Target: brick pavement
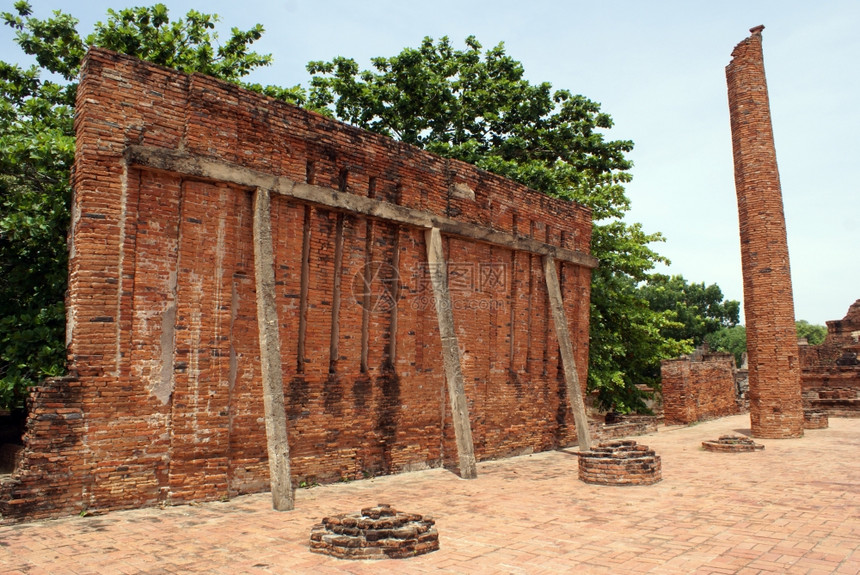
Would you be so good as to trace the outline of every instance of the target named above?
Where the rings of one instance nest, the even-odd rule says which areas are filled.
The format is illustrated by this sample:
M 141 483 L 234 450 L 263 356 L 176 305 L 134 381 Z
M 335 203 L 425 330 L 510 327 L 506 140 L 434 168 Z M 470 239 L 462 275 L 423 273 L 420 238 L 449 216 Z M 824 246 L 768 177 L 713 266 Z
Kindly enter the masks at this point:
M 638 439 L 663 457 L 663 481 L 650 487 L 610 487 L 587 485 L 577 480 L 577 459 L 570 449 L 479 464 L 479 478 L 468 482 L 440 469 L 299 490 L 294 512 L 272 512 L 268 494 L 245 496 L 229 502 L 139 510 L 0 527 L 0 574 L 69 574 L 276 573 L 506 573 L 517 574 L 564 573 L 859 574 L 860 563 L 860 419 L 831 419 L 829 429 L 808 431 L 801 439 L 756 440 L 767 447 L 761 452 L 733 454 L 706 452 L 700 448 L 701 441 L 750 427 L 748 416 L 735 416 L 687 427 L 666 428 Z M 389 503 L 402 510 L 435 515 L 440 536 L 440 551 L 409 559 L 362 562 L 339 560 L 310 553 L 307 544 L 311 527 L 325 515 L 353 511 L 377 503 Z

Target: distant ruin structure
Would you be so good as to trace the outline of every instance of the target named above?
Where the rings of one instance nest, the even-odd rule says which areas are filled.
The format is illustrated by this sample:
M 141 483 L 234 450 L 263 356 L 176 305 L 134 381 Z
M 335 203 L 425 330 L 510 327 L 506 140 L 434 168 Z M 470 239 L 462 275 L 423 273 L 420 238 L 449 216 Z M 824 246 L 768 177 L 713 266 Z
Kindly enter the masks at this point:
M 803 436 L 803 415 L 800 381 L 800 368 L 785 221 L 772 127 L 762 50 L 762 25 L 750 29 L 751 35 L 735 47 L 730 64 L 726 68 L 739 219 L 744 290 L 744 303 L 749 369 L 750 420 L 753 436 L 765 438 L 789 438 Z
M 188 75 L 105 50 L 92 49 L 83 63 L 75 116 L 76 142 L 68 301 L 68 377 L 46 381 L 32 392 L 21 463 L 0 487 L 2 521 L 223 498 L 271 489 L 275 509 L 291 508 L 293 486 L 443 466 L 474 478 L 476 461 L 576 444 L 587 450 L 591 442 L 582 402 L 587 378 L 591 270 L 598 262 L 589 254 L 592 226 L 589 208 L 550 197 L 456 160 L 448 160 L 200 74 Z
M 746 379 L 746 373 L 741 373 L 736 369 L 734 355 L 727 353 L 709 351 L 706 346 L 696 349 L 693 354 L 675 359 L 661 361 L 661 384 L 664 422 L 668 425 L 683 425 L 737 414 L 745 412 L 746 389 L 739 384 Z
M 820 412 L 833 417 L 860 417 L 860 298 L 849 307 L 844 319 L 827 321 L 827 334 L 824 342 L 816 346 L 800 346 L 801 376 L 804 408 L 807 413 L 807 429 L 811 425 L 809 412 Z M 824 427 L 827 417 L 823 417 Z

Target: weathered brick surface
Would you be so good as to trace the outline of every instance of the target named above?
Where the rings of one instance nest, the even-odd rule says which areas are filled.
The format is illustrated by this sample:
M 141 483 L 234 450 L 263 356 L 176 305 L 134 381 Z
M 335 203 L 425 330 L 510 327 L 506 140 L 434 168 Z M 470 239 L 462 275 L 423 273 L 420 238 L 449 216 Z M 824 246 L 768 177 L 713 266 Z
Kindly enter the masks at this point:
M 686 424 L 740 413 L 735 381 L 734 357 L 730 354 L 722 353 L 704 353 L 672 360 L 662 360 L 661 365 L 661 375 L 664 421 L 668 424 Z
M 311 531 L 309 545 L 310 551 L 343 559 L 369 560 L 378 559 L 403 559 L 439 550 L 438 533 L 435 526 L 435 521 L 432 517 L 398 511 L 387 504 L 362 509 L 360 513 L 335 515 L 323 518 L 322 522 L 314 526 Z
M 68 362 L 76 376 L 36 390 L 23 464 L 0 492 L 0 512 L 8 519 L 218 498 L 268 489 L 268 469 L 259 354 L 252 228 L 252 189 L 126 165 L 122 156 L 130 144 L 175 150 L 355 195 L 369 197 L 588 253 L 591 233 L 590 210 L 554 199 L 462 163 L 447 160 L 203 76 L 185 75 L 103 50 L 91 50 L 83 66 L 76 117 L 77 142 L 68 305 Z M 335 211 L 272 193 L 276 295 L 293 481 L 321 482 L 456 463 L 457 457 L 422 229 Z M 576 442 L 539 256 L 448 236 L 445 245 L 476 454 L 481 460 Z M 590 269 L 560 261 L 559 274 L 581 383 L 586 383 Z M 474 201 L 454 191 L 474 190 Z
M 825 429 L 829 427 L 829 423 L 828 412 L 821 410 L 808 410 L 804 409 L 804 429 Z
M 52 513 L 55 509 L 63 509 L 67 514 L 88 509 L 93 470 L 90 464 L 92 456 L 84 438 L 86 427 L 82 406 L 82 383 L 72 377 L 46 379 L 40 386 L 33 388 L 29 400 L 29 416 L 24 437 L 25 448 L 18 457 L 26 462 L 26 466 L 20 466 L 16 473 L 2 484 L 3 497 L 0 503 L 3 516 L 36 517 Z
M 603 441 L 589 451 L 579 452 L 579 479 L 585 483 L 622 486 L 639 485 L 649 485 L 662 481 L 662 466 L 660 456 L 646 446 L 638 444 L 632 440 Z
M 782 438 L 798 437 L 804 433 L 800 385 L 800 374 L 788 250 L 781 192 L 771 122 L 762 50 L 761 26 L 751 29 L 751 36 L 737 45 L 732 53 L 732 60 L 726 69 L 734 155 L 735 177 L 738 204 L 744 288 L 744 304 L 749 362 L 749 389 L 751 429 L 755 437 Z
M 824 342 L 815 346 L 805 345 L 800 347 L 801 366 L 804 371 L 819 368 L 834 367 L 838 365 L 847 367 L 860 364 L 860 320 L 860 298 L 849 307 L 845 316 L 840 320 L 826 321 L 827 333 Z
M 805 409 L 825 412 L 823 426 L 827 427 L 827 415 L 838 417 L 860 417 L 860 299 L 851 305 L 844 319 L 827 321 L 827 334 L 824 342 L 816 346 L 800 346 L 801 372 L 801 384 Z M 818 427 L 809 427 L 817 424 L 807 418 L 805 422 L 806 429 L 820 428 L 822 424 L 818 423 Z
M 748 437 L 734 434 L 720 436 L 718 440 L 710 440 L 701 442 L 703 449 L 707 451 L 733 453 L 760 451 L 764 449 L 764 445 L 758 444 Z
M 642 415 L 626 415 L 617 414 L 612 423 L 608 423 L 597 420 L 589 420 L 589 427 L 592 440 L 605 441 L 627 437 L 656 433 L 658 429 L 658 425 L 662 422 L 662 417 Z

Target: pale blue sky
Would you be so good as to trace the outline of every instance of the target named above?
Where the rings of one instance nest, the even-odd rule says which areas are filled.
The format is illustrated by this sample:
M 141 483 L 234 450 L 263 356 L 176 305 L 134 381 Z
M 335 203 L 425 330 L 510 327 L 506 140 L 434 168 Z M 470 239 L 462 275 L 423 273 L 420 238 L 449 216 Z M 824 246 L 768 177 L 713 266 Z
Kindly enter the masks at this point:
M 734 46 L 749 35 L 749 28 L 764 23 L 764 51 L 788 231 L 796 316 L 814 323 L 841 318 L 860 294 L 858 183 L 852 171 L 860 159 L 860 34 L 860 1 L 842 0 L 813 2 L 789 0 L 651 1 L 638 0 L 582 1 L 495 1 L 294 0 L 233 2 L 164 1 L 175 18 L 192 8 L 221 15 L 222 38 L 232 25 L 245 29 L 259 22 L 267 29 L 256 50 L 274 55 L 274 65 L 253 75 L 253 81 L 282 85 L 307 84 L 306 62 L 340 55 L 353 57 L 365 68 L 372 56 L 390 56 L 426 37 L 449 36 L 459 47 L 466 36 L 474 34 L 486 48 L 503 41 L 509 54 L 523 63 L 530 81 L 546 81 L 599 102 L 616 122 L 608 137 L 635 141 L 633 181 L 627 188 L 634 205 L 628 219 L 667 236 L 656 248 L 673 261 L 665 273 L 681 274 L 690 281 L 718 284 L 728 298 L 743 300 L 732 155 L 724 69 Z M 96 20 L 103 19 L 107 8 L 152 4 L 145 1 L 91 0 L 87 2 L 33 1 L 36 14 L 43 17 L 58 8 L 81 19 L 80 32 L 89 32 Z M 0 59 L 18 59 L 10 29 L 0 28 Z M 11 10 L 12 0 L 0 3 L 3 10 Z

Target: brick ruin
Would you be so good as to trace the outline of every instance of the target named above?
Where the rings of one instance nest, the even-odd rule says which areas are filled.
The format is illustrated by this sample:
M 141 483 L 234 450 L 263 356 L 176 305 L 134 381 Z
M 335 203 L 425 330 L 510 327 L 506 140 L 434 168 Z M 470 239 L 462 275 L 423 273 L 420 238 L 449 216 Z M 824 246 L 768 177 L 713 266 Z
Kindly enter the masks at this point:
M 860 417 L 860 299 L 850 306 L 844 319 L 827 321 L 827 335 L 823 344 L 811 346 L 804 339 L 799 342 L 804 429 L 828 428 L 828 417 Z M 735 368 L 734 358 L 729 354 L 708 351 L 706 344 L 691 355 L 661 362 L 663 413 L 665 424 L 686 424 L 745 412 L 749 409 L 747 381 L 748 373 L 746 368 Z M 595 425 L 593 435 L 608 439 Z
M 830 416 L 843 417 L 860 417 L 860 298 L 849 307 L 844 319 L 827 321 L 827 334 L 824 342 L 818 346 L 800 345 L 801 382 L 805 412 L 820 412 Z M 826 427 L 826 416 L 823 425 Z M 807 429 L 812 422 L 808 421 Z
M 829 427 L 829 416 L 827 411 L 822 410 L 804 409 L 804 430 L 815 429 L 825 429 Z
M 753 452 L 763 450 L 764 446 L 756 443 L 748 437 L 741 435 L 732 434 L 720 436 L 717 440 L 702 441 L 702 448 L 707 451 L 729 453 Z
M 578 452 L 578 474 L 581 481 L 591 484 L 621 486 L 644 485 L 652 485 L 662 480 L 662 465 L 660 456 L 645 445 L 639 445 L 633 440 L 617 440 L 602 442 L 590 450 Z
M 399 512 L 386 503 L 379 505 L 362 509 L 359 513 L 337 515 L 326 517 L 311 529 L 309 547 L 311 552 L 329 555 L 341 559 L 367 560 L 382 559 L 403 559 L 439 550 L 438 534 L 433 517 L 412 513 Z
M 750 29 L 751 35 L 735 47 L 730 64 L 726 67 L 739 218 L 744 291 L 744 303 L 749 369 L 750 420 L 753 436 L 767 438 L 787 438 L 803 436 L 803 415 L 800 382 L 800 368 L 785 222 L 770 113 L 762 50 L 762 25 Z
M 746 393 L 741 384 L 746 376 L 745 370 L 736 370 L 734 355 L 726 353 L 708 351 L 706 347 L 697 349 L 692 355 L 674 359 L 661 361 L 661 375 L 664 422 L 669 425 L 687 424 L 746 412 Z
M 593 441 L 604 441 L 626 437 L 644 435 L 658 432 L 658 425 L 662 419 L 659 415 L 623 414 L 609 412 L 602 418 L 588 419 L 590 434 Z
M 68 296 L 68 377 L 46 381 L 32 392 L 22 462 L 0 488 L 3 521 L 222 498 L 271 489 L 276 509 L 292 507 L 292 485 L 447 466 L 474 477 L 476 461 L 590 441 L 582 406 L 588 356 L 591 219 L 588 208 L 549 197 L 457 161 L 447 160 L 202 75 L 187 75 L 104 50 L 92 49 L 83 64 L 75 118 L 77 139 Z

